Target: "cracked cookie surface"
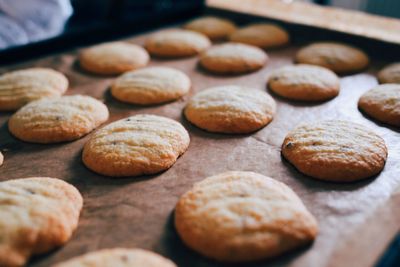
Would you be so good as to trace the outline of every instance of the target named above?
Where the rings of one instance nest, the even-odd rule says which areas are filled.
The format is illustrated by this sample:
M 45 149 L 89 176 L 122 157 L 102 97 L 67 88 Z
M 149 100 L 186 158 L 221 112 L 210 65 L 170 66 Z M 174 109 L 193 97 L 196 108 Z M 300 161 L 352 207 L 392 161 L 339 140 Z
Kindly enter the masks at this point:
M 264 51 L 257 47 L 249 45 L 237 43 L 225 43 L 227 44 L 216 45 L 201 54 L 200 63 L 202 67 L 211 72 L 219 74 L 238 74 L 252 72 L 262 68 L 266 64 L 268 57 Z
M 150 57 L 145 49 L 137 45 L 125 42 L 110 42 L 97 45 L 84 49 L 80 52 L 79 57 L 80 64 L 82 68 L 92 73 L 110 75 L 123 73 L 128 71 L 146 66 L 148 64 Z
M 109 116 L 108 108 L 101 102 L 89 96 L 77 95 L 71 96 L 64 96 L 57 98 L 50 98 L 38 100 L 30 103 L 19 110 L 10 118 L 8 126 L 11 133 L 18 138 L 27 142 L 42 143 L 51 143 L 75 140 L 87 134 L 99 126 L 107 120 Z
M 62 245 L 68 241 L 78 224 L 79 216 L 83 202 L 82 197 L 75 187 L 61 180 L 53 178 L 33 177 L 0 182 L 0 266 L 7 267 L 24 266 L 28 260 L 33 255 L 42 254 Z
M 149 52 L 152 55 L 160 57 L 184 57 L 193 56 L 198 54 L 211 46 L 211 42 L 206 35 L 194 31 L 186 30 L 180 30 L 176 29 L 174 30 L 167 30 L 156 33 L 149 37 L 146 41 L 145 47 Z
M 378 78 L 379 82 L 383 84 L 388 83 L 393 83 L 400 84 L 400 63 L 395 63 L 387 66 L 378 73 Z
M 336 74 L 328 69 L 322 67 L 303 64 L 300 65 L 286 66 L 276 70 L 270 75 L 268 82 L 268 86 L 272 91 L 281 96 L 289 99 L 303 101 L 322 101 L 330 99 L 338 95 L 340 88 L 340 81 Z
M 364 52 L 357 48 L 345 44 L 339 43 L 322 42 L 311 44 L 299 50 L 296 55 L 295 59 L 297 63 L 301 63 L 305 64 L 316 65 L 327 68 L 339 74 L 352 73 L 360 71 L 364 69 L 368 66 L 369 62 L 369 58 Z
M 173 68 L 165 67 L 150 67 L 128 72 L 116 79 L 111 88 L 111 92 L 114 97 L 123 102 L 144 105 L 155 104 L 167 102 L 177 99 L 188 93 L 191 86 L 191 82 L 188 76 L 183 72 Z
M 236 26 L 232 21 L 225 19 L 214 17 L 206 16 L 208 17 L 203 17 L 195 19 L 191 21 L 184 25 L 185 29 L 194 31 L 202 33 L 208 37 L 212 40 L 218 40 L 225 39 L 236 30 Z
M 368 178 L 379 173 L 384 167 L 387 157 L 387 149 L 384 141 L 381 137 L 362 125 L 352 122 L 336 120 L 327 120 L 302 125 L 289 132 L 282 145 L 282 155 L 301 172 L 316 179 L 340 182 L 350 182 Z
M 288 186 L 274 179 L 253 172 L 231 171 L 209 177 L 197 183 L 179 199 L 175 211 L 175 226 L 179 235 L 185 244 L 202 255 L 219 261 L 234 262 L 241 262 L 259 260 L 276 256 L 287 251 L 311 242 L 316 238 L 318 227 L 316 220 L 306 208 L 300 199 Z
M 0 75 L 0 110 L 7 111 L 11 111 L 16 110 L 28 103 L 32 101 L 47 97 L 55 97 L 63 95 L 66 91 L 68 87 L 68 79 L 61 73 L 52 69 L 44 68 L 28 68 L 30 69 L 25 69 L 13 71 Z
M 237 86 L 222 86 L 207 89 L 196 94 L 188 103 L 184 110 L 185 117 L 192 123 L 198 127 L 211 132 L 230 133 L 248 133 L 253 132 L 267 125 L 272 120 L 275 113 L 276 107 L 275 101 L 265 92 L 255 89 Z
M 368 91 L 361 96 L 358 103 L 359 108 L 367 114 L 373 118 L 377 119 L 379 121 L 395 126 L 400 127 L 400 84 L 382 84 Z
M 90 169 L 100 174 L 116 177 L 145 175 L 158 173 L 169 168 L 176 162 L 177 158 L 187 150 L 190 140 L 189 135 L 185 128 L 178 122 L 168 118 L 154 115 L 141 114 L 129 117 L 112 123 L 95 132 L 84 146 L 82 159 L 85 165 Z
M 124 267 L 177 267 L 174 263 L 168 259 L 160 255 L 153 252 L 141 249 L 114 248 L 112 249 L 104 249 L 93 252 L 88 253 L 57 264 L 52 267 L 91 267 L 89 266 L 98 267 L 109 267 L 113 266 Z

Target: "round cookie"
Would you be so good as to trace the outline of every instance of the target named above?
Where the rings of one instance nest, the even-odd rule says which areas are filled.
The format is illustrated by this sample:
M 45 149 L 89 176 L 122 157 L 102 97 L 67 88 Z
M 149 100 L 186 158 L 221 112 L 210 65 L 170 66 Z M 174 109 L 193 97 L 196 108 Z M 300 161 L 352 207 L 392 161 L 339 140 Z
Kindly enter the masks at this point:
M 177 158 L 187 150 L 190 140 L 189 135 L 185 128 L 179 123 L 171 119 L 154 115 L 145 115 L 141 114 L 126 118 L 110 124 L 95 132 L 90 139 L 84 146 L 82 159 L 85 165 L 90 169 L 100 174 L 114 177 L 135 176 L 159 173 L 169 168 L 176 162 Z
M 52 267 L 86 267 L 90 266 L 97 267 L 110 267 L 114 266 L 123 267 L 177 267 L 174 263 L 168 259 L 163 257 L 160 255 L 150 251 L 139 249 L 135 249 L 116 248 L 112 249 L 104 249 L 93 252 L 88 253 L 57 264 Z
M 229 20 L 216 17 L 212 17 L 208 16 L 209 17 L 203 17 L 195 19 L 184 25 L 185 29 L 194 31 L 202 33 L 208 37 L 212 40 L 218 40 L 225 39 L 236 30 L 236 26 L 233 22 Z
M 0 76 L 0 111 L 13 111 L 32 101 L 47 97 L 53 97 L 60 96 L 65 93 L 68 88 L 68 79 L 61 73 L 52 69 L 42 68 L 31 68 L 27 69 L 12 71 L 4 74 Z
M 200 58 L 200 63 L 202 67 L 211 72 L 219 74 L 240 74 L 255 71 L 261 68 L 266 64 L 268 57 L 264 51 L 256 47 L 244 44 L 234 43 L 225 43 L 227 44 L 217 45 L 209 49 L 203 53 Z
M 395 83 L 400 84 L 400 63 L 395 63 L 388 66 L 387 66 L 378 73 L 378 79 L 380 83 Z
M 77 189 L 73 186 L 59 179 L 52 178 L 34 177 L 0 182 L 0 266 L 24 266 L 31 256 L 48 252 L 66 243 L 70 238 L 75 229 L 77 228 L 79 217 L 83 202 L 82 197 Z
M 301 63 L 321 66 L 329 69 L 335 72 L 340 74 L 347 73 L 352 73 L 360 71 L 366 68 L 369 63 L 369 59 L 367 55 L 362 51 L 354 47 L 345 44 L 329 42 L 321 42 L 309 45 L 299 50 L 296 55 L 295 59 L 297 63 Z
M 166 30 L 154 34 L 147 39 L 145 46 L 151 55 L 161 57 L 184 57 L 193 56 L 198 54 L 211 46 L 210 40 L 204 35 L 200 33 L 192 31 L 186 30 Z
M 208 89 L 197 93 L 188 103 L 184 110 L 185 117 L 192 123 L 198 127 L 211 132 L 228 133 L 233 133 L 240 134 L 253 132 L 267 125 L 272 120 L 275 113 L 276 107 L 275 101 L 266 93 L 259 90 L 237 86 L 222 86 Z
M 283 46 L 289 43 L 290 38 L 288 32 L 280 26 L 274 24 L 264 23 L 260 23 L 258 24 L 253 24 L 242 28 L 236 31 L 229 37 L 230 41 L 235 42 L 243 43 L 259 47 L 265 49 L 274 48 L 278 47 Z
M 167 102 L 177 99 L 188 93 L 191 86 L 191 82 L 188 76 L 184 73 L 176 69 L 165 67 L 149 67 L 142 69 L 128 72 L 117 78 L 112 86 L 111 91 L 112 95 L 117 99 L 123 102 L 144 105 L 155 104 Z
M 379 121 L 395 126 L 400 127 L 400 84 L 384 84 L 376 87 L 370 90 L 363 94 L 359 100 L 358 105 L 360 109 L 373 118 Z
M 301 172 L 307 175 L 318 179 L 339 182 L 350 182 L 368 178 L 377 174 L 383 169 L 387 158 L 387 149 L 384 140 L 379 136 L 362 125 L 353 122 L 333 120 L 328 120 L 302 125 L 289 132 L 284 141 L 282 147 L 282 155 Z
M 308 244 L 314 240 L 318 231 L 318 226 L 316 220 L 304 205 L 300 199 L 288 186 L 274 179 L 253 172 L 231 171 L 209 177 L 196 184 L 180 198 L 175 210 L 175 227 L 180 237 L 186 245 L 206 257 L 225 262 L 243 262 L 259 260 L 273 257 L 298 247 Z
M 322 67 L 310 65 L 300 64 L 301 65 L 287 66 L 283 67 L 273 72 L 270 76 L 268 82 L 268 87 L 275 93 L 283 97 L 294 100 L 305 101 L 324 101 L 333 98 L 339 94 L 340 86 L 340 81 L 336 74 L 328 69 Z
M 82 68 L 90 72 L 97 74 L 111 75 L 124 73 L 124 72 L 143 67 L 147 65 L 150 57 L 145 49 L 137 45 L 125 42 L 111 42 L 94 46 L 83 50 L 79 55 L 80 64 Z
M 23 107 L 14 114 L 13 114 L 8 123 L 9 131 L 16 137 L 27 142 L 42 143 L 51 143 L 75 140 L 87 134 L 103 123 L 108 119 L 109 115 L 107 107 L 99 101 L 89 96 L 75 95 L 71 96 L 65 96 L 57 98 L 50 98 L 34 101 Z

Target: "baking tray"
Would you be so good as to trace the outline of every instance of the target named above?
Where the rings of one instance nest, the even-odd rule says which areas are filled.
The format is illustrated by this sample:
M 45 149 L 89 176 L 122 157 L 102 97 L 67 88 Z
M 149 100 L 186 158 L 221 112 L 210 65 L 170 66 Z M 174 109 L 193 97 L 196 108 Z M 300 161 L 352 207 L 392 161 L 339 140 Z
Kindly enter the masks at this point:
M 180 100 L 166 104 L 144 107 L 121 103 L 110 96 L 109 89 L 114 77 L 97 76 L 84 72 L 77 63 L 78 49 L 16 65 L 1 68 L 0 73 L 15 69 L 37 66 L 54 68 L 66 74 L 70 82 L 70 88 L 66 94 L 86 94 L 105 101 L 110 111 L 110 118 L 107 123 L 132 115 L 145 113 L 165 116 L 181 122 L 189 132 L 191 141 L 188 151 L 169 170 L 157 175 L 117 179 L 100 176 L 85 168 L 81 161 L 82 148 L 90 135 L 73 142 L 49 145 L 31 144 L 20 141 L 9 135 L 6 122 L 12 113 L 0 113 L 0 149 L 5 157 L 4 165 L 0 169 L 0 180 L 5 180 L 31 176 L 47 176 L 60 178 L 76 186 L 84 196 L 84 206 L 77 231 L 66 245 L 47 254 L 33 258 L 27 266 L 44 267 L 100 248 L 125 247 L 138 247 L 155 251 L 171 259 L 180 266 L 221 266 L 222 264 L 207 259 L 185 247 L 180 240 L 173 226 L 173 211 L 178 198 L 196 182 L 208 176 L 230 170 L 254 171 L 272 177 L 289 185 L 297 193 L 319 222 L 320 232 L 315 242 L 310 246 L 284 255 L 275 259 L 248 264 L 242 266 L 373 266 L 400 227 L 400 186 L 399 164 L 400 156 L 400 130 L 372 121 L 357 110 L 357 102 L 360 95 L 377 84 L 375 76 L 378 70 L 394 59 L 400 48 L 396 45 L 300 25 L 283 24 L 291 33 L 294 42 L 289 46 L 268 52 L 270 58 L 267 66 L 258 72 L 237 76 L 216 76 L 203 71 L 198 65 L 198 57 L 170 60 L 152 59 L 150 65 L 175 67 L 187 73 L 194 84 L 189 94 Z M 331 101 L 315 104 L 288 101 L 273 95 L 277 103 L 277 113 L 274 119 L 267 127 L 250 135 L 226 135 L 209 133 L 197 128 L 183 118 L 182 110 L 187 102 L 195 93 L 212 86 L 235 84 L 266 90 L 266 81 L 269 73 L 276 68 L 293 63 L 293 58 L 297 50 L 306 43 L 323 39 L 345 41 L 365 49 L 372 56 L 372 65 L 362 73 L 341 77 L 341 93 Z M 375 177 L 360 182 L 345 184 L 316 181 L 299 173 L 281 157 L 280 146 L 287 133 L 300 123 L 325 119 L 341 119 L 354 121 L 371 128 L 385 139 L 389 152 L 387 163 L 382 173 Z M 205 13 L 231 18 L 240 24 L 266 20 L 262 18 L 207 8 Z M 124 40 L 141 45 L 151 31 Z

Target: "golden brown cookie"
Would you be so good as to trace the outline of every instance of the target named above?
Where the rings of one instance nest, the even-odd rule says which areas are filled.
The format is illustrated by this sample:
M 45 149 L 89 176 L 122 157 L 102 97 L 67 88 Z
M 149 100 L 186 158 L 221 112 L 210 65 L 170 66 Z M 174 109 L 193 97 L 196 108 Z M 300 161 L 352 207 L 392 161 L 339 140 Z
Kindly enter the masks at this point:
M 261 68 L 266 64 L 268 57 L 264 51 L 254 46 L 236 43 L 228 43 L 214 46 L 203 53 L 200 58 L 200 65 L 211 72 L 219 74 L 240 74 L 255 71 Z
M 348 73 L 352 73 L 360 71 L 366 68 L 369 63 L 369 59 L 367 55 L 362 51 L 357 48 L 345 44 L 330 42 L 322 42 L 309 45 L 299 50 L 295 57 L 296 62 L 301 63 L 321 66 L 329 69 L 337 73 L 341 74 Z
M 94 46 L 83 50 L 79 55 L 80 64 L 82 68 L 92 73 L 109 75 L 120 74 L 128 71 L 146 66 L 149 61 L 149 56 L 146 50 L 137 45 L 125 42 L 111 42 Z
M 316 220 L 304 205 L 300 199 L 288 186 L 274 179 L 253 172 L 231 171 L 212 176 L 196 184 L 180 198 L 175 210 L 175 226 L 180 237 L 186 245 L 204 256 L 220 261 L 229 262 L 243 262 L 259 260 L 276 256 L 285 252 L 312 242 L 316 238 L 318 227 Z
M 231 20 L 208 16 L 207 17 L 203 17 L 195 19 L 184 25 L 185 29 L 194 31 L 202 33 L 208 37 L 212 40 L 218 40 L 225 39 L 236 30 L 236 26 Z
M 154 34 L 147 39 L 145 46 L 151 55 L 161 57 L 184 57 L 193 56 L 198 54 L 206 49 L 211 46 L 210 40 L 204 35 L 200 33 L 192 31 L 186 30 L 166 30 Z
M 383 168 L 385 164 L 387 156 L 387 149 L 384 140 L 379 136 L 367 128 L 359 124 L 353 122 L 334 120 L 327 120 L 302 125 L 289 132 L 284 141 L 282 147 L 282 155 L 301 172 L 307 175 L 318 179 L 339 182 L 349 182 L 364 179 L 378 174 Z
M 3 154 L 0 152 L 0 166 L 3 164 L 4 158 Z
M 112 86 L 111 91 L 112 95 L 117 99 L 123 102 L 144 105 L 163 103 L 178 99 L 189 92 L 191 86 L 191 82 L 189 78 L 186 74 L 179 70 L 167 67 L 150 67 L 128 72 L 117 78 Z
M 385 123 L 395 126 L 400 127 L 400 84 L 384 84 L 376 87 L 370 90 L 363 94 L 359 100 L 358 105 L 360 109 L 373 118 Z
M 135 176 L 158 173 L 171 167 L 176 162 L 177 158 L 187 150 L 190 140 L 188 133 L 181 124 L 169 118 L 153 115 L 146 115 L 142 114 L 126 118 L 110 124 L 95 132 L 90 139 L 85 145 L 83 151 L 83 163 L 90 169 L 100 174 L 116 177 L 131 176 Z
M 34 177 L 0 182 L 0 266 L 7 267 L 24 266 L 30 257 L 34 255 L 45 253 L 66 243 L 70 238 L 75 229 L 77 228 L 79 217 L 83 202 L 82 197 L 77 189 L 73 186 L 59 179 L 52 178 Z
M 34 101 L 23 107 L 11 116 L 8 124 L 10 132 L 16 137 L 27 142 L 42 143 L 51 143 L 75 140 L 87 134 L 105 122 L 109 116 L 108 108 L 101 102 L 89 96 L 77 95 L 65 96 L 57 98 L 50 98 Z
M 204 129 L 211 132 L 230 133 L 248 133 L 253 132 L 265 126 L 272 120 L 275 113 L 276 107 L 275 101 L 265 92 L 255 89 L 237 86 L 222 86 L 207 89 L 196 94 L 188 103 L 184 110 L 185 117 L 192 123 L 200 128 Z
M 243 43 L 259 47 L 265 49 L 274 48 L 278 47 L 283 46 L 289 43 L 290 38 L 288 32 L 280 26 L 274 24 L 266 23 L 259 23 L 257 24 L 253 24 L 242 28 L 236 31 L 230 35 L 230 41 L 235 42 Z
M 395 63 L 388 66 L 387 66 L 378 73 L 378 79 L 380 83 L 395 83 L 400 84 L 400 63 Z
M 268 87 L 275 93 L 283 97 L 294 100 L 307 101 L 322 101 L 330 99 L 338 95 L 340 88 L 340 81 L 336 74 L 330 70 L 322 67 L 303 64 L 282 67 L 271 74 L 268 81 Z
M 15 110 L 32 101 L 47 97 L 55 97 L 63 95 L 68 87 L 68 80 L 63 74 L 54 70 L 45 68 L 31 68 L 27 69 L 12 71 L 4 74 L 0 76 L 0 111 L 10 111 Z
M 115 249 L 104 249 L 93 252 L 88 253 L 57 264 L 52 267 L 56 267 L 126 267 L 177 267 L 174 263 L 168 259 L 163 257 L 160 255 L 150 251 L 139 249 L 113 248 Z

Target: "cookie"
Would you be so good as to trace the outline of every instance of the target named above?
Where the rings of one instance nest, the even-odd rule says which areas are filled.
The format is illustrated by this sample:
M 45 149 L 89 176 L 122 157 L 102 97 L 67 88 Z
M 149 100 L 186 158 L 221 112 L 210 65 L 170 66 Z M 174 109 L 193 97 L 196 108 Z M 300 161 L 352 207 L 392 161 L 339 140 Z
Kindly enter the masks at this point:
M 192 123 L 198 127 L 211 132 L 240 134 L 253 132 L 267 125 L 272 120 L 275 113 L 276 105 L 274 100 L 265 92 L 255 89 L 237 86 L 222 86 L 208 89 L 197 93 L 188 103 L 184 110 L 185 117 Z
M 301 125 L 287 134 L 282 146 L 282 155 L 302 173 L 317 179 L 339 182 L 350 182 L 368 178 L 377 174 L 383 169 L 387 158 L 387 149 L 384 140 L 379 136 L 367 128 L 359 124 L 353 122 L 334 120 L 328 120 Z
M 340 86 L 340 81 L 336 74 L 328 69 L 322 67 L 310 65 L 301 64 L 299 65 L 282 67 L 271 74 L 268 81 L 268 87 L 275 93 L 281 96 L 292 100 L 307 101 L 324 101 L 333 98 L 339 94 Z
M 93 73 L 98 74 L 110 75 L 119 74 L 135 69 L 143 67 L 147 65 L 149 61 L 149 56 L 146 50 L 139 46 L 134 44 L 123 42 L 111 42 L 94 46 L 83 50 L 79 55 L 79 59 L 81 67 L 86 70 Z
M 204 34 L 212 40 L 218 40 L 225 39 L 236 30 L 236 26 L 233 22 L 229 20 L 216 17 L 212 17 L 208 16 L 209 17 L 203 17 L 195 19 L 184 25 L 184 29 L 190 30 Z
M 167 67 L 149 67 L 142 69 L 128 72 L 117 78 L 112 86 L 111 91 L 112 95 L 117 99 L 124 102 L 143 105 L 156 104 L 172 101 L 177 99 L 188 93 L 191 86 L 191 82 L 189 78 L 186 74 L 179 70 Z
M 70 238 L 75 229 L 77 228 L 79 217 L 83 202 L 82 197 L 77 189 L 73 186 L 59 179 L 52 178 L 34 177 L 0 182 L 0 266 L 6 267 L 17 266 L 24 266 L 30 257 L 34 255 L 45 253 L 66 243 Z
M 339 43 L 327 42 L 321 42 L 309 45 L 299 50 L 295 58 L 296 62 L 301 63 L 321 66 L 329 69 L 339 74 L 352 73 L 360 71 L 366 68 L 369 63 L 369 59 L 367 55 L 362 51 L 357 48 L 344 44 Z
M 280 47 L 285 45 L 289 43 L 290 38 L 288 32 L 280 26 L 274 24 L 264 23 L 260 23 L 254 24 L 241 28 L 230 35 L 229 39 L 233 42 L 243 43 L 259 47 L 265 49 Z
M 52 267 L 87 267 L 91 266 L 96 267 L 112 267 L 116 266 L 121 267 L 177 267 L 174 263 L 168 259 L 163 257 L 162 256 L 150 251 L 139 249 L 135 249 L 116 248 L 112 249 L 104 249 L 97 251 L 88 253 L 63 262 L 57 264 Z
M 193 56 L 198 54 L 211 46 L 210 40 L 204 35 L 200 33 L 192 31 L 186 30 L 166 30 L 154 34 L 147 39 L 145 46 L 151 55 L 159 57 L 184 57 Z
M 200 58 L 200 65 L 210 72 L 221 74 L 238 74 L 252 72 L 262 68 L 266 64 L 268 57 L 264 51 L 254 46 L 236 43 L 225 43 L 227 44 L 217 45 L 209 49 L 203 53 Z
M 395 63 L 388 66 L 387 66 L 378 73 L 378 79 L 380 83 L 395 83 L 400 84 L 400 63 Z
M 308 244 L 316 238 L 318 227 L 316 220 L 304 205 L 300 199 L 288 186 L 274 179 L 253 172 L 231 171 L 209 177 L 196 184 L 180 198 L 175 210 L 175 227 L 180 237 L 187 246 L 206 257 L 225 262 L 243 262 L 259 260 L 274 257 L 292 249 Z
M 361 110 L 373 118 L 379 121 L 395 126 L 400 127 L 400 84 L 383 84 L 385 85 L 380 85 L 370 90 L 363 94 L 359 100 L 358 105 Z
M 31 68 L 27 69 L 12 71 L 4 74 L 0 76 L 0 111 L 11 111 L 16 110 L 28 103 L 32 101 L 47 97 L 55 97 L 63 95 L 66 91 L 68 87 L 68 80 L 63 74 L 54 70 L 45 68 Z
M 85 165 L 90 169 L 97 173 L 108 176 L 117 177 L 146 175 L 158 173 L 169 168 L 176 162 L 177 158 L 187 150 L 190 140 L 188 133 L 184 127 L 179 123 L 171 119 L 154 115 L 144 115 L 142 114 L 129 117 L 110 124 L 95 132 L 90 139 L 84 146 L 82 159 Z
M 103 123 L 108 119 L 109 115 L 107 107 L 99 101 L 89 96 L 75 95 L 71 96 L 65 96 L 57 98 L 50 98 L 34 101 L 23 107 L 10 117 L 8 125 L 10 132 L 16 137 L 24 141 L 36 143 L 51 143 L 75 140 L 87 134 Z
M 3 164 L 4 158 L 3 154 L 0 152 L 0 166 Z

